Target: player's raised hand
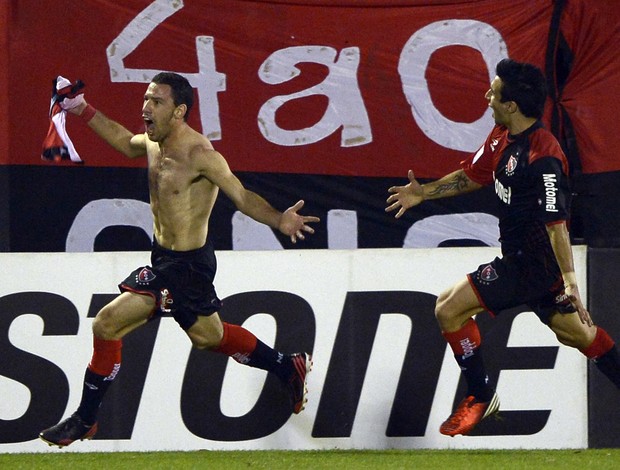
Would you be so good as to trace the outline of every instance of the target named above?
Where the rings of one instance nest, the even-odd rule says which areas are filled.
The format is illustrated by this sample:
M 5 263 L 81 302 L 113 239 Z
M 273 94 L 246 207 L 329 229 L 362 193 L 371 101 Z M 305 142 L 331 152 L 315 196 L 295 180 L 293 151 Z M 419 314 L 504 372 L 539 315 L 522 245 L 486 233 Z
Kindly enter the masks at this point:
M 86 105 L 83 92 L 84 84 L 81 80 L 78 80 L 74 83 L 62 76 L 58 76 L 56 79 L 55 88 L 55 93 L 53 97 L 53 101 L 57 101 L 59 105 L 63 110 L 71 112 L 75 114 L 80 114 L 80 113 Z
M 314 229 L 306 224 L 311 223 L 320 222 L 320 218 L 313 216 L 303 216 L 297 213 L 304 205 L 304 200 L 299 200 L 296 204 L 288 208 L 282 215 L 278 229 L 284 234 L 290 236 L 291 242 L 296 243 L 297 239 L 304 240 L 305 238 L 303 231 L 310 234 L 314 234 Z
M 398 210 L 395 216 L 397 218 L 401 217 L 407 209 L 417 205 L 424 201 L 424 192 L 422 187 L 415 178 L 412 170 L 408 170 L 408 175 L 409 183 L 403 186 L 394 186 L 389 188 L 387 192 L 391 193 L 386 202 L 389 204 L 384 211 L 388 212 Z

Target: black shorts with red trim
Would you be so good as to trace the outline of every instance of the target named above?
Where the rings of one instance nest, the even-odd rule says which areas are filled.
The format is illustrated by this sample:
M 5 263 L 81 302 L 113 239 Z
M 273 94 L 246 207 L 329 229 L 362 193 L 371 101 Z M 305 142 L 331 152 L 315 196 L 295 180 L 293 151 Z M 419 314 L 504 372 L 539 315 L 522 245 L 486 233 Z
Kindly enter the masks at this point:
M 540 252 L 535 255 L 526 255 L 519 252 L 499 258 L 495 258 L 491 263 L 480 265 L 476 271 L 468 274 L 468 278 L 482 306 L 493 315 L 498 315 L 502 310 L 526 304 L 546 325 L 553 313 L 572 313 L 576 311 L 565 292 L 563 279 L 555 258 L 547 256 Z
M 163 248 L 154 240 L 151 255 L 151 266 L 140 267 L 132 272 L 119 286 L 121 292 L 128 291 L 151 296 L 156 301 L 156 306 L 150 319 L 166 316 L 172 316 L 185 331 L 196 322 L 198 316 L 208 316 L 220 310 L 222 303 L 217 296 L 213 283 L 217 268 L 217 263 L 212 244 L 208 241 L 199 249 L 188 251 L 174 251 Z

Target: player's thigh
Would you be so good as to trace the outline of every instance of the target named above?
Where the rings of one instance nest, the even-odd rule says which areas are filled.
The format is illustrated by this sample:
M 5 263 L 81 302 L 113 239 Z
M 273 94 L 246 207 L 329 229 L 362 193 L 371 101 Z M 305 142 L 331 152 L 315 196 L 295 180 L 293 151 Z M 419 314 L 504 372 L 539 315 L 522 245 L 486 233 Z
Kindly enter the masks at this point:
M 155 307 L 155 300 L 150 295 L 140 294 L 129 292 L 124 292 L 101 309 L 97 315 L 93 323 L 93 331 L 95 335 L 103 339 L 119 339 L 136 328 L 147 322 Z
M 549 326 L 556 335 L 557 338 L 562 344 L 580 349 L 586 349 L 592 342 L 596 335 L 596 326 L 590 326 L 581 322 L 577 312 L 571 313 L 556 313 L 552 315 L 549 320 Z
M 474 315 L 484 310 L 481 306 L 477 296 L 467 277 L 455 284 L 441 293 L 437 300 L 435 312 L 436 317 L 443 331 L 455 331 L 461 328 L 464 323 Z

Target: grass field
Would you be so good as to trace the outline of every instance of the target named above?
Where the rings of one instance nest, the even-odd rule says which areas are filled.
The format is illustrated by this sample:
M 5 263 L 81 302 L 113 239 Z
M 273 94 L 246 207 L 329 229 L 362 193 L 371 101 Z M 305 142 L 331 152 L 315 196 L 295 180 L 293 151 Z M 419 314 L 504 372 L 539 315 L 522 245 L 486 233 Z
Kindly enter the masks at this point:
M 588 469 L 604 470 L 620 469 L 620 449 L 590 449 L 586 450 L 521 450 L 517 451 L 497 450 L 412 450 L 360 451 L 356 450 L 340 451 L 220 451 L 124 453 L 71 453 L 64 451 L 36 454 L 0 454 L 0 469 L 12 470 L 23 469 L 69 469 L 74 470 L 99 468 L 112 469 L 222 469 L 226 470 L 249 469 L 335 469 L 339 470 L 358 469 L 450 469 L 458 470 L 481 469 Z

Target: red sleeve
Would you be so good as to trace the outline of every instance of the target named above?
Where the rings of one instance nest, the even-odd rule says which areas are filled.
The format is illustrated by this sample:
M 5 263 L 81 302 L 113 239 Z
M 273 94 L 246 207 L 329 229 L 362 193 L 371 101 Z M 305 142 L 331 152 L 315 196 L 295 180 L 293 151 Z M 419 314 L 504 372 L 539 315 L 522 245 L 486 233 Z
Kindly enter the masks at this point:
M 507 132 L 506 128 L 502 126 L 496 125 L 488 136 L 482 147 L 477 152 L 461 162 L 461 166 L 467 176 L 476 183 L 483 185 L 488 185 L 494 183 L 493 174 L 495 167 L 496 155 L 500 155 L 505 143 Z
M 558 141 L 550 132 L 543 128 L 533 133 L 530 137 L 530 150 L 529 163 L 531 164 L 541 158 L 547 157 L 549 156 L 558 159 L 561 163 L 561 169 L 564 174 L 568 176 L 568 163 L 565 155 Z

